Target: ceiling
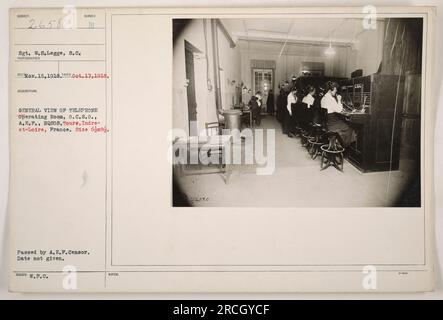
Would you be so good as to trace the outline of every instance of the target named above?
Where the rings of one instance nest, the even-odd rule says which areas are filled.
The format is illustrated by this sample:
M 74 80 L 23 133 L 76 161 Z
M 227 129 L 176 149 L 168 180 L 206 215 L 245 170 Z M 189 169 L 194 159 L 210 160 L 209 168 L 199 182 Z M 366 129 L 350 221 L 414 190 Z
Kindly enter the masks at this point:
M 250 54 L 254 54 L 255 53 L 260 54 L 283 55 L 311 56 L 320 57 L 324 56 L 324 52 L 328 45 L 329 44 L 321 45 L 316 45 L 288 43 L 267 41 L 249 41 L 241 39 L 237 41 L 237 45 L 241 50 Z M 334 46 L 335 49 L 339 50 L 340 47 Z
M 356 35 L 364 31 L 362 24 L 362 19 L 327 19 L 319 18 L 269 19 L 264 18 L 262 19 L 223 19 L 222 22 L 235 41 L 241 40 L 267 42 L 274 42 L 292 44 L 323 45 L 331 42 L 335 45 L 349 46 L 355 42 Z

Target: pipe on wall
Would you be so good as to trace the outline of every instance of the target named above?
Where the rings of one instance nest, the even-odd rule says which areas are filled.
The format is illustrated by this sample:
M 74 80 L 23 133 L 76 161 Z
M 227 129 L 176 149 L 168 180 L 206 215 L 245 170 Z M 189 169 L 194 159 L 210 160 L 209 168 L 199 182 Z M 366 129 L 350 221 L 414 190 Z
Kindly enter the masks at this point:
M 218 26 L 217 19 L 211 19 L 211 27 L 212 41 L 213 61 L 214 79 L 215 95 L 217 116 L 218 118 L 220 113 L 222 109 L 221 96 L 220 79 L 219 64 L 219 58 L 218 35 L 218 29 L 217 31 Z

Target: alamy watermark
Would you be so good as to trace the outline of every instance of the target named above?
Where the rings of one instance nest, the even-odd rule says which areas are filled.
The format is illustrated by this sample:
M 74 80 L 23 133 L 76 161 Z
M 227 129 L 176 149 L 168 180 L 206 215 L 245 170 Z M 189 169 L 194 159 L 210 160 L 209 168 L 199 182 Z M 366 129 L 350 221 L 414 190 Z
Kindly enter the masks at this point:
M 204 130 L 197 136 L 189 137 L 184 129 L 174 129 L 170 131 L 167 138 L 169 143 L 171 143 L 167 156 L 168 161 L 174 165 L 208 165 L 212 164 L 217 165 L 256 165 L 256 175 L 270 175 L 274 173 L 275 169 L 275 129 L 251 129 L 247 128 L 242 130 L 234 129 L 223 129 L 221 135 L 208 136 Z
M 68 290 L 77 290 L 78 281 L 77 278 L 77 269 L 75 266 L 71 265 L 66 265 L 63 269 L 63 274 L 64 276 L 62 282 L 63 289 Z
M 362 283 L 362 287 L 366 290 L 376 290 L 377 288 L 377 269 L 375 266 L 371 265 L 365 265 L 362 272 L 365 276 L 363 278 Z
M 366 30 L 376 30 L 377 28 L 377 10 L 375 6 L 371 5 L 367 5 L 363 7 L 362 11 L 365 15 L 365 16 L 362 21 L 363 28 Z

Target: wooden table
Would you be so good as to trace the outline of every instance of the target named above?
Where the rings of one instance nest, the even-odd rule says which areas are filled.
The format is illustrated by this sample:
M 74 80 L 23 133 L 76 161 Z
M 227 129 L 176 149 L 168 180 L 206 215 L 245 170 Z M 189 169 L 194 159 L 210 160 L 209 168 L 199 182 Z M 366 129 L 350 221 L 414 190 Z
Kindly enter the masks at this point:
M 249 112 L 249 123 L 251 128 L 253 128 L 253 122 L 252 113 L 250 109 L 248 110 L 243 110 L 242 113 L 244 114 L 248 114 Z
M 232 159 L 227 159 L 227 155 L 231 154 L 229 151 L 227 154 L 226 150 L 231 149 L 232 143 L 232 135 L 212 135 L 214 136 L 200 137 L 191 137 L 178 139 L 174 144 L 174 152 L 179 152 L 182 150 L 186 150 L 186 157 L 187 163 L 175 163 L 174 165 L 178 170 L 179 176 L 215 173 L 224 173 L 224 179 L 226 184 L 228 184 L 232 171 L 230 163 Z M 202 152 L 213 152 L 219 154 L 221 153 L 221 159 L 220 168 L 217 170 L 210 168 L 211 163 L 207 164 L 202 164 L 200 161 L 200 156 Z M 198 163 L 191 163 L 191 153 L 197 151 Z M 194 165 L 200 167 L 196 169 L 185 169 L 185 166 L 190 166 Z

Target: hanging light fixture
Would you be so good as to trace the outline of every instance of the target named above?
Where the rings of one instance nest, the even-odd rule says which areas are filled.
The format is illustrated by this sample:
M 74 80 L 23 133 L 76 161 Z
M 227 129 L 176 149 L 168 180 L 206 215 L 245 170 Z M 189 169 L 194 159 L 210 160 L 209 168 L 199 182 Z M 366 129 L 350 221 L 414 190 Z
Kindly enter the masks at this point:
M 336 30 L 336 28 L 329 33 L 329 46 L 324 52 L 326 56 L 331 57 L 336 54 L 336 52 L 334 48 L 332 46 L 332 37 Z
M 332 47 L 332 43 L 330 39 L 330 42 L 329 47 L 325 50 L 324 54 L 325 52 L 325 55 L 330 56 L 332 56 L 336 54 L 336 52 L 334 48 Z

